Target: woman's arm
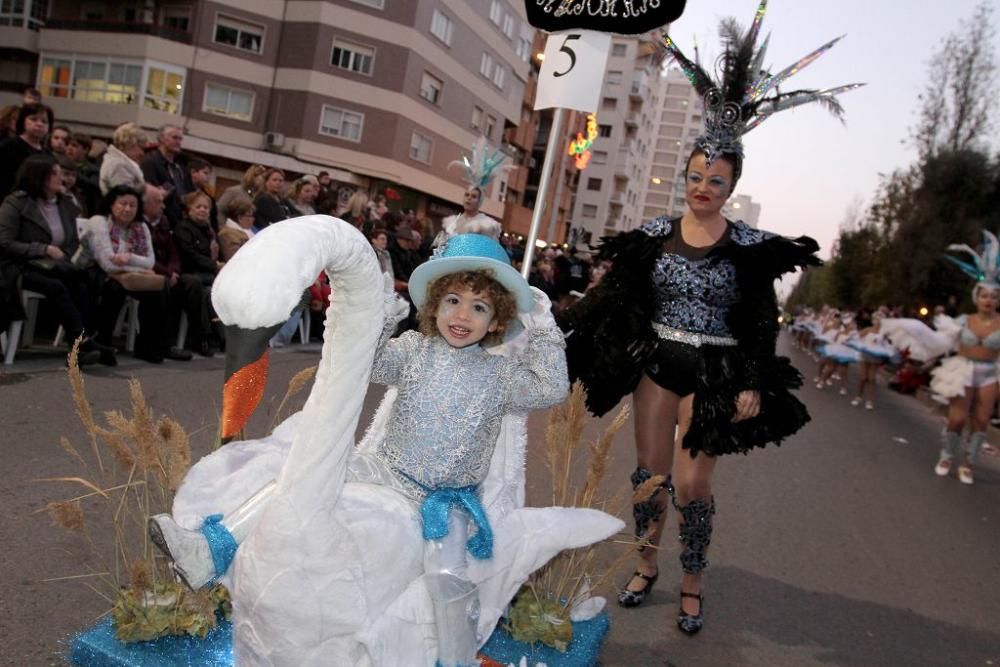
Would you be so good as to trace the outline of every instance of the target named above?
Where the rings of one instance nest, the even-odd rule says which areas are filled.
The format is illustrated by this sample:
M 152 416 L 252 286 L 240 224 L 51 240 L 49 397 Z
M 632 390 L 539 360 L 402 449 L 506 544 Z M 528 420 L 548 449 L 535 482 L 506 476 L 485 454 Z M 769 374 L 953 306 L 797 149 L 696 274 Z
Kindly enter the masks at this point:
M 110 227 L 113 223 L 103 216 L 93 216 L 88 223 L 89 230 L 82 241 L 89 246 L 90 252 L 96 262 L 105 273 L 112 273 L 121 272 L 126 269 L 122 265 L 116 264 L 113 260 L 116 253 L 112 245 L 110 235 Z
M 133 229 L 137 229 L 136 233 L 144 238 L 144 246 L 146 250 L 146 254 L 139 254 L 134 251 L 130 252 L 128 261 L 125 266 L 128 270 L 139 271 L 152 271 L 155 263 L 155 256 L 152 243 L 151 235 L 147 226 L 141 222 L 133 223 Z
M 193 227 L 193 223 L 183 222 L 177 226 L 174 235 L 174 241 L 182 261 L 182 268 L 183 272 L 205 273 L 214 274 L 217 270 L 216 262 L 208 255 L 202 253 L 197 246 L 196 237 L 197 232 Z
M 26 242 L 19 239 L 21 230 L 22 216 L 21 212 L 14 202 L 14 195 L 9 195 L 0 206 L 0 251 L 6 256 L 11 258 L 30 259 L 47 257 L 48 244 L 41 242 Z

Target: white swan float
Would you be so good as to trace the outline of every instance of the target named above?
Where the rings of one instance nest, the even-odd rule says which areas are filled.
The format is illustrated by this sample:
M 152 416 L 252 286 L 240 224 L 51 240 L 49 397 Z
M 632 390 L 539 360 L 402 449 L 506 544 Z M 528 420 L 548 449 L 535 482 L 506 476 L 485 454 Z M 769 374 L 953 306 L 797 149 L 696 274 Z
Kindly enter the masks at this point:
M 317 215 L 298 218 L 270 226 L 248 242 L 220 273 L 213 289 L 213 302 L 223 322 L 250 330 L 283 323 L 307 286 L 325 269 L 330 276 L 332 291 L 321 358 L 313 389 L 302 411 L 285 420 L 267 439 L 230 443 L 194 465 L 178 492 L 173 509 L 175 519 L 188 529 L 198 528 L 207 515 L 232 512 L 271 480 L 277 479 L 273 497 L 239 550 L 226 578 L 232 594 L 234 651 L 237 665 L 285 666 L 334 665 L 434 666 L 437 652 L 434 611 L 423 571 L 423 539 L 418 505 L 391 487 L 345 481 L 350 458 L 379 444 L 396 393 L 390 389 L 363 441 L 355 447 L 355 434 L 384 317 L 383 282 L 374 253 L 363 235 L 343 220 Z M 478 635 L 482 642 L 488 638 L 510 600 L 530 574 L 562 550 L 582 547 L 607 538 L 625 528 L 621 520 L 596 510 L 573 508 L 524 508 L 525 414 L 507 416 L 482 489 L 482 501 L 495 534 L 494 558 L 469 563 L 468 577 L 477 585 L 480 608 Z

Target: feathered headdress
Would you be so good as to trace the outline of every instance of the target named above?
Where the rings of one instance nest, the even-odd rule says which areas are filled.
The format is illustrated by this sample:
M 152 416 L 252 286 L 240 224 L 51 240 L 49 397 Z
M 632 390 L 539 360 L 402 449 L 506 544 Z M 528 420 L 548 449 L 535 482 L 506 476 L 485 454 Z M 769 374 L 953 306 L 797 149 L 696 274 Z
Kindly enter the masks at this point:
M 957 266 L 965 273 L 977 281 L 977 288 L 981 286 L 993 289 L 1000 289 L 1000 250 L 1000 243 L 995 235 L 991 231 L 983 230 L 983 248 L 981 254 L 966 244 L 952 244 L 947 247 L 947 251 L 968 254 L 971 258 L 972 262 L 960 260 L 950 255 L 945 255 L 945 258 Z
M 844 36 L 833 39 L 775 75 L 762 67 L 770 37 L 769 35 L 758 48 L 757 43 L 768 0 L 761 0 L 749 30 L 744 31 L 734 18 L 724 19 L 719 27 L 723 51 L 717 62 L 717 82 L 701 66 L 696 48 L 694 61 L 689 60 L 679 49 L 667 33 L 663 33 L 664 46 L 704 100 L 704 133 L 696 139 L 695 146 L 704 153 L 709 164 L 724 153 L 737 156 L 734 177 L 738 180 L 743 155 L 742 136 L 776 113 L 811 102 L 819 102 L 843 123 L 843 109 L 835 96 L 865 85 L 858 83 L 821 90 L 797 90 L 784 93 L 778 92 L 778 86 L 820 57 Z
M 471 155 L 463 155 L 462 159 L 449 162 L 449 168 L 457 165 L 465 170 L 464 180 L 472 187 L 477 187 L 483 192 L 497 174 L 505 172 L 512 168 L 513 164 L 507 163 L 508 156 L 499 149 L 491 151 L 489 144 L 485 137 L 481 136 L 473 145 Z

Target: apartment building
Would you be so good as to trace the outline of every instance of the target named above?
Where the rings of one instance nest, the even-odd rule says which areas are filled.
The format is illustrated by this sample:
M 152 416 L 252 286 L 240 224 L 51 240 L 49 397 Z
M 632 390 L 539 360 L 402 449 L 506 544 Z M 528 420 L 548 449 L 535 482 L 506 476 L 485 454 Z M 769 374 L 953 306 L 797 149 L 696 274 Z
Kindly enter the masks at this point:
M 649 179 L 650 155 L 655 146 L 655 134 L 662 87 L 658 75 L 659 59 L 658 46 L 644 39 L 617 36 L 613 39 L 601 92 L 601 102 L 597 114 L 599 135 L 593 144 L 590 165 L 580 174 L 572 220 L 574 227 L 581 227 L 586 237 L 595 240 L 601 236 L 629 230 L 641 224 L 643 208 L 642 194 L 644 183 Z
M 731 220 L 740 220 L 754 228 L 758 227 L 761 208 L 761 205 L 753 200 L 751 196 L 743 194 L 735 194 L 727 201 L 722 210 L 723 216 Z
M 185 128 L 185 150 L 204 155 L 234 176 L 251 163 L 266 163 L 298 173 L 330 172 L 337 181 L 377 194 L 391 188 L 402 206 L 436 218 L 456 211 L 464 188 L 461 170 L 450 166 L 483 134 L 496 147 L 522 118 L 524 90 L 529 77 L 534 31 L 526 22 L 523 3 L 514 0 L 138 0 L 4 0 L 0 6 L 0 59 L 0 104 L 17 103 L 24 85 L 36 85 L 60 122 L 104 138 L 118 124 L 131 121 L 151 130 L 169 122 Z M 498 183 L 487 194 L 482 210 L 500 219 L 506 184 Z

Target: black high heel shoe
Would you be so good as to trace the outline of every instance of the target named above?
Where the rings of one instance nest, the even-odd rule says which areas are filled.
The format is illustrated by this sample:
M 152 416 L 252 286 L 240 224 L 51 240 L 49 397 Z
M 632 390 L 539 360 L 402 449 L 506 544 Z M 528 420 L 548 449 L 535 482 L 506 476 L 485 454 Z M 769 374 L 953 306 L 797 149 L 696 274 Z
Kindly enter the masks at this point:
M 639 606 L 650 592 L 658 577 L 658 572 L 652 576 L 646 575 L 638 571 L 633 574 L 633 578 L 638 577 L 644 580 L 645 584 L 643 588 L 637 591 L 633 591 L 626 588 L 619 592 L 618 599 L 619 605 L 627 608 Z
M 699 600 L 699 613 L 696 615 L 692 615 L 685 612 L 682 607 L 679 610 L 677 621 L 678 628 L 687 635 L 693 635 L 698 633 L 702 628 L 704 624 L 703 615 L 703 606 L 704 602 L 702 593 L 690 593 L 681 591 L 680 595 L 683 601 L 683 597 L 693 598 Z

